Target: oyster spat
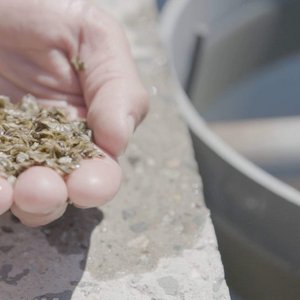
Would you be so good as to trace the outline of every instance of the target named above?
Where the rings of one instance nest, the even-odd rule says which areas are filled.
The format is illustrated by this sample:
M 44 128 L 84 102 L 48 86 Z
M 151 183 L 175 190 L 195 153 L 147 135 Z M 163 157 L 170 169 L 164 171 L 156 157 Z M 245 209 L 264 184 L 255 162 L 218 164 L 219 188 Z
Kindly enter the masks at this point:
M 74 169 L 78 168 L 82 159 L 100 158 L 104 156 L 103 152 L 92 142 L 92 131 L 88 128 L 85 120 L 71 120 L 66 110 L 54 107 L 49 108 L 41 107 L 33 96 L 27 94 L 18 104 L 13 104 L 8 97 L 0 96 L 0 175 L 12 181 L 25 170 L 32 166 L 46 166 L 53 169 L 63 176 L 71 173 Z

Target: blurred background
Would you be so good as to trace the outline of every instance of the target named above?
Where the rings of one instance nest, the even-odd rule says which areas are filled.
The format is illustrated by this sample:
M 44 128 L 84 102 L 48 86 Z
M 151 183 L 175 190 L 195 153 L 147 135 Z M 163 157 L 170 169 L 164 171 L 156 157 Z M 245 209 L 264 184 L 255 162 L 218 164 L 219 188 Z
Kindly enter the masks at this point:
M 157 4 L 162 13 L 162 31 L 178 86 L 182 93 L 180 104 L 183 114 L 190 127 L 197 160 L 204 184 L 204 189 L 207 205 L 211 210 L 225 269 L 226 279 L 231 291 L 232 299 L 300 299 L 300 209 L 300 138 L 300 1 L 292 0 L 158 0 Z

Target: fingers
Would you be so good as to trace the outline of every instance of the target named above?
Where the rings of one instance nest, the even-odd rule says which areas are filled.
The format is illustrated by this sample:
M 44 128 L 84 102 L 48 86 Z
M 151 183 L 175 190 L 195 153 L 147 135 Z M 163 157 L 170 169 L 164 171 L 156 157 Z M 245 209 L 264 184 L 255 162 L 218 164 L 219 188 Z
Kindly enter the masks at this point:
M 45 167 L 32 167 L 21 174 L 16 181 L 14 189 L 14 203 L 22 210 L 28 213 L 37 214 L 47 214 L 53 212 L 57 208 L 61 207 L 67 200 L 68 196 L 66 186 L 62 178 L 52 169 Z
M 64 203 L 63 205 L 57 208 L 53 211 L 47 214 L 34 214 L 26 212 L 21 209 L 15 204 L 11 207 L 11 212 L 25 225 L 31 227 L 36 227 L 45 225 L 50 223 L 56 220 L 61 217 L 64 213 L 67 207 L 67 203 Z
M 4 94 L 4 95 L 9 97 L 13 102 L 15 102 L 23 97 L 26 93 L 25 91 L 20 88 L 18 88 L 12 83 L 8 80 L 2 76 L 0 74 L 0 85 L 1 95 Z
M 67 186 L 70 200 L 76 207 L 86 208 L 99 206 L 107 202 L 113 198 L 119 189 L 122 177 L 120 166 L 114 160 L 107 156 L 102 159 L 96 159 L 86 160 L 81 163 L 81 166 L 70 175 L 67 181 Z
M 13 190 L 11 186 L 5 179 L 1 178 L 0 179 L 0 215 L 1 215 L 10 209 L 11 206 L 13 201 Z
M 13 193 L 11 186 L 4 180 L 0 178 L 0 199 L 3 199 L 0 205 L 0 213 L 9 209 L 11 205 L 11 211 L 25 225 L 33 227 L 45 225 L 57 219 L 62 216 L 67 206 L 67 198 L 69 197 L 72 203 L 76 206 L 82 208 L 86 208 L 99 206 L 107 202 L 113 198 L 117 192 L 120 186 L 122 177 L 120 166 L 116 161 L 107 155 L 103 158 L 99 159 L 84 160 L 78 169 L 73 172 L 67 179 L 65 184 L 63 179 L 53 170 L 45 167 L 33 167 L 27 170 L 19 176 L 15 184 Z M 12 204 L 12 199 L 14 199 L 14 203 Z
M 84 95 L 88 108 L 87 120 L 89 125 L 93 130 L 96 143 L 103 149 L 114 156 L 118 156 L 124 151 L 133 132 L 135 127 L 139 124 L 146 114 L 148 107 L 148 98 L 137 73 L 136 67 L 133 61 L 128 44 L 123 32 L 117 24 L 106 16 L 94 11 L 89 16 L 89 21 L 85 25 L 82 31 L 82 37 L 79 54 L 80 58 L 84 64 L 84 70 L 79 72 Z
M 34 227 L 47 224 L 59 218 L 66 210 L 68 193 L 64 180 L 52 169 L 44 167 L 32 167 L 21 174 L 16 181 L 14 188 L 14 203 L 11 209 L 12 213 L 17 217 L 18 217 L 23 224 Z

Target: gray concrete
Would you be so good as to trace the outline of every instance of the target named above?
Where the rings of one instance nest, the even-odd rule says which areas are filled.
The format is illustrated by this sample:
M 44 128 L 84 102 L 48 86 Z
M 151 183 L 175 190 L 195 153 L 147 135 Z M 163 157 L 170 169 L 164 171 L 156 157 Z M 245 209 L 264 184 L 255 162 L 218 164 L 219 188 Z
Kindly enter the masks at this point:
M 138 130 L 121 162 L 124 169 L 124 183 L 121 191 L 114 201 L 100 209 L 80 210 L 71 207 L 61 220 L 40 229 L 30 229 L 23 226 L 9 214 L 4 215 L 0 220 L 0 300 L 36 299 L 41 300 L 77 300 L 81 299 L 114 300 L 163 300 L 230 299 L 210 217 L 203 200 L 201 182 L 193 156 L 192 148 L 187 128 L 181 120 L 174 101 L 176 97 L 169 75 L 165 57 L 157 38 L 155 15 L 151 1 L 143 0 L 119 1 L 98 1 L 112 11 L 112 4 L 119 4 L 118 8 L 112 12 L 124 23 L 143 77 L 151 95 L 151 111 L 145 122 Z

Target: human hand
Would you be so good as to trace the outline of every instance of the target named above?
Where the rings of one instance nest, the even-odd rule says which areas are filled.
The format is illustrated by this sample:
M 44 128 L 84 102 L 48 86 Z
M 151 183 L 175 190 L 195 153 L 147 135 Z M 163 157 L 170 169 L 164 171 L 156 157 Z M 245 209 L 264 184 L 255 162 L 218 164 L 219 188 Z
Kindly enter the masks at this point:
M 60 217 L 66 210 L 68 196 L 74 205 L 83 208 L 98 206 L 112 199 L 118 190 L 121 182 L 121 170 L 116 159 L 124 151 L 135 128 L 142 120 L 146 113 L 148 105 L 146 93 L 141 83 L 131 56 L 126 38 L 117 23 L 104 13 L 83 0 L 63 0 L 59 1 L 45 0 L 1 0 L 0 5 L 0 93 L 14 100 L 20 100 L 23 95 L 29 93 L 33 95 L 46 105 L 67 106 L 75 115 L 86 117 L 89 126 L 93 131 L 95 143 L 108 154 L 102 159 L 84 160 L 80 168 L 74 171 L 65 181 L 54 171 L 45 167 L 32 167 L 19 176 L 13 188 L 4 179 L 0 177 L 0 214 L 9 209 L 25 224 L 31 226 L 38 226 L 46 224 Z M 85 68 L 75 67 L 76 63 L 83 63 Z

